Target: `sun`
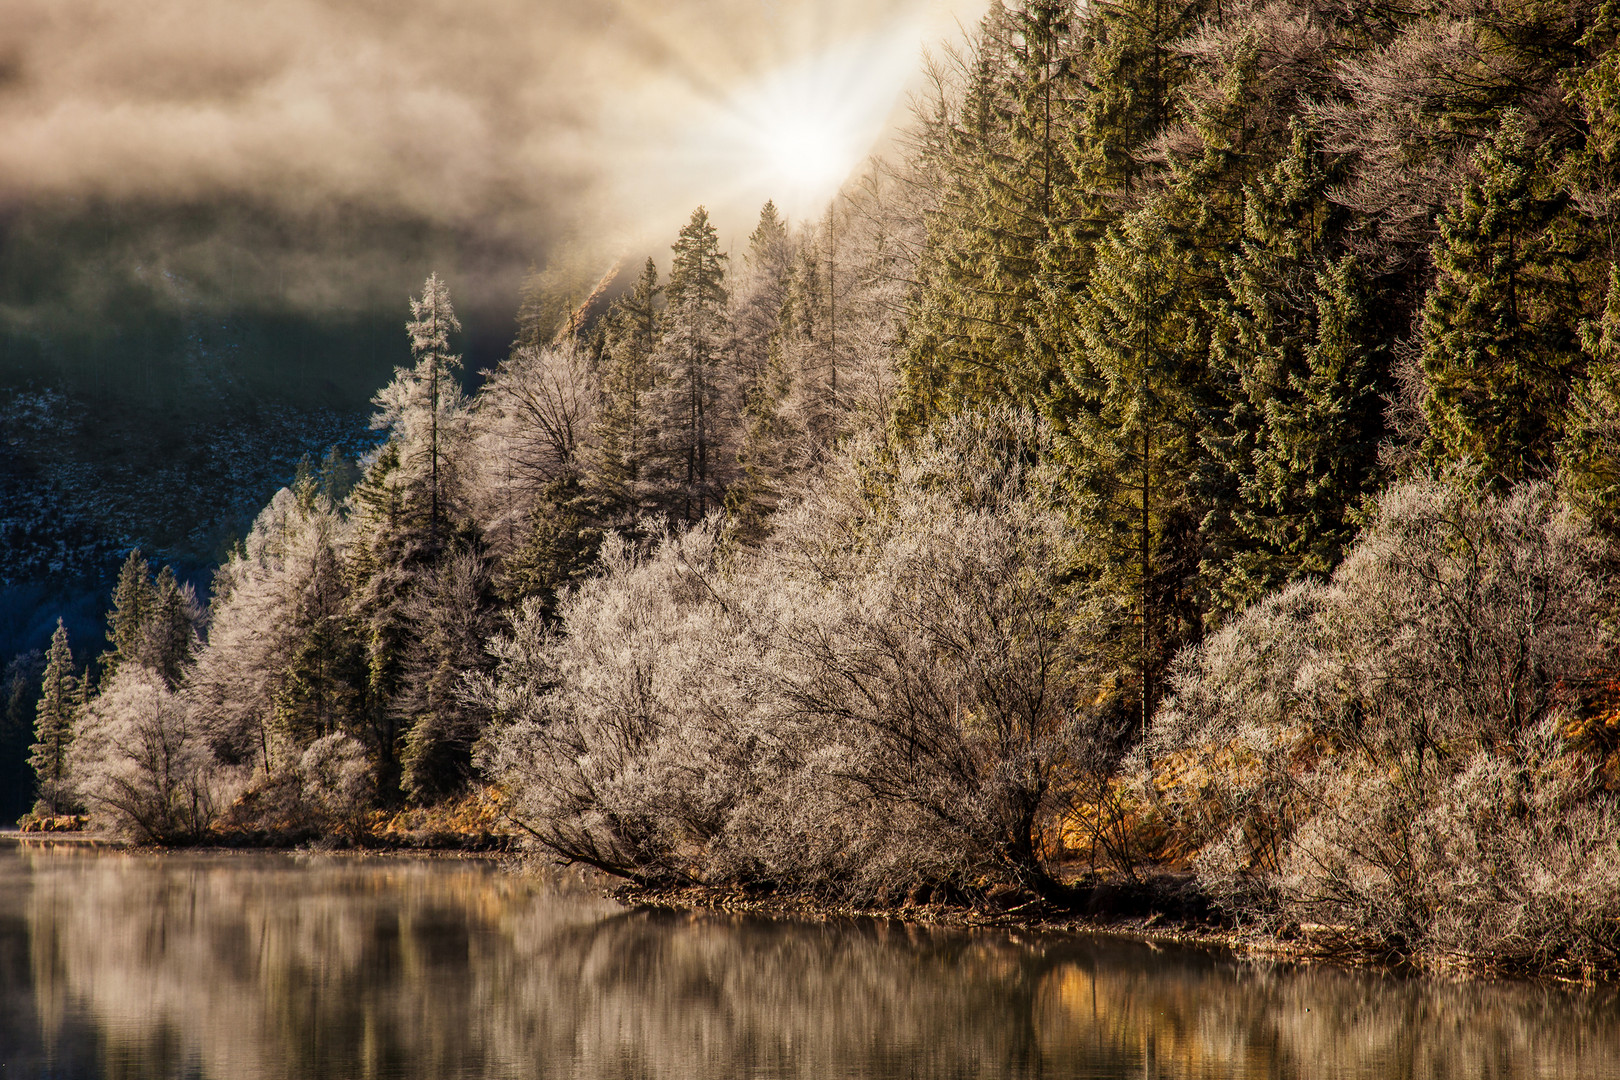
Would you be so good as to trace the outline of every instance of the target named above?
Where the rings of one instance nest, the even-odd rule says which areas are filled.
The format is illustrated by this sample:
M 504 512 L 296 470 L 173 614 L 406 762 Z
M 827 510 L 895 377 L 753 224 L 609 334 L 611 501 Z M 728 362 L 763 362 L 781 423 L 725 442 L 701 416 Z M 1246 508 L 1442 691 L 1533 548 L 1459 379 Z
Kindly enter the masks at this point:
M 770 179 L 787 185 L 791 188 L 825 189 L 835 186 L 849 173 L 860 153 L 856 147 L 857 135 L 845 128 L 834 115 L 802 113 L 782 115 L 768 129 L 760 130 L 758 150 Z
M 736 194 L 771 198 L 789 214 L 815 215 L 876 147 L 916 62 L 916 39 L 909 30 L 890 27 L 882 33 L 845 42 L 766 73 L 732 91 L 688 137 L 694 163 L 703 160 L 712 179 L 722 179 Z

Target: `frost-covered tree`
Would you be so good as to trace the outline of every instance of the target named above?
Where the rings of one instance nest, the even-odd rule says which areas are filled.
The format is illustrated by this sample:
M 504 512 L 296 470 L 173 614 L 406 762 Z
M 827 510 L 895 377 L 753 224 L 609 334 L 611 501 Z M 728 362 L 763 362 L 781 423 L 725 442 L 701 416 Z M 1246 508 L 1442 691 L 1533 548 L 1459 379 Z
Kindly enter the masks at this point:
M 1403 949 L 1612 960 L 1620 951 L 1613 921 L 1620 908 L 1620 880 L 1613 872 L 1620 807 L 1596 777 L 1596 764 L 1571 743 L 1580 688 L 1608 648 L 1602 621 L 1614 602 L 1603 543 L 1539 482 L 1496 493 L 1428 480 L 1385 492 L 1374 521 L 1329 582 L 1301 582 L 1263 601 L 1178 660 L 1170 697 L 1142 754 L 1155 806 L 1198 851 L 1200 880 L 1237 914 L 1353 925 Z
M 208 637 L 190 673 L 185 692 L 189 710 L 208 734 L 214 754 L 225 764 L 255 767 L 268 775 L 290 769 L 309 742 L 333 731 L 359 726 L 365 681 L 363 654 L 347 617 L 348 582 L 342 567 L 352 531 L 326 497 L 306 483 L 298 493 L 284 487 L 262 511 L 242 545 L 215 574 Z
M 139 841 L 169 843 L 193 841 L 201 839 L 228 795 L 229 772 L 217 766 L 204 728 L 154 670 L 132 665 L 116 674 L 84 711 L 70 754 L 72 779 L 92 816 L 114 830 Z
M 416 511 L 425 513 L 429 534 L 439 535 L 449 497 L 451 444 L 459 440 L 464 419 L 462 392 L 454 374 L 461 366 L 460 356 L 449 351 L 449 334 L 461 331 L 446 284 L 433 273 L 425 282 L 421 297 L 410 300 L 411 318 L 406 325 L 414 367 L 396 368 L 394 380 L 373 399 L 379 410 L 371 422 L 374 429 L 387 430 L 399 446 L 398 466 L 402 474 L 399 484 L 412 501 L 426 503 Z

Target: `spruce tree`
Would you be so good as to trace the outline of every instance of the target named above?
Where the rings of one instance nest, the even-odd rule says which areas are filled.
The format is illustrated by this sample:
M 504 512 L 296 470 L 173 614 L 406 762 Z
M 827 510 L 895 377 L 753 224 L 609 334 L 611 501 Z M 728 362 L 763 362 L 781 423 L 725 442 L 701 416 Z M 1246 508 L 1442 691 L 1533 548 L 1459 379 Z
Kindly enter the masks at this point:
M 402 754 L 402 787 L 417 803 L 428 803 L 460 793 L 473 777 L 472 752 L 488 718 L 486 711 L 468 701 L 463 691 L 467 676 L 489 670 L 494 663 L 486 645 L 499 629 L 488 563 L 475 544 L 443 561 L 429 573 L 407 609 L 413 635 L 404 661 L 400 691 L 393 706 L 406 732 Z
M 1138 718 L 1145 724 L 1158 693 L 1159 676 L 1170 655 L 1199 632 L 1191 590 L 1196 564 L 1198 515 L 1189 486 L 1200 450 L 1197 439 L 1202 409 L 1204 324 L 1200 312 L 1176 292 L 1182 281 L 1178 261 L 1185 257 L 1160 214 L 1151 208 L 1127 218 L 1101 245 L 1080 322 L 1084 354 L 1070 369 L 1071 386 L 1084 406 L 1069 419 L 1069 457 L 1077 494 L 1077 510 L 1091 539 L 1093 573 L 1116 593 L 1122 612 L 1129 611 L 1133 633 L 1120 632 L 1121 661 L 1135 670 Z
M 68 772 L 68 750 L 73 738 L 73 727 L 79 705 L 77 690 L 81 681 L 73 674 L 73 661 L 64 624 L 60 618 L 51 640 L 43 678 L 42 693 L 36 709 L 35 740 L 30 749 L 29 763 L 37 779 L 38 799 L 34 811 L 36 815 L 53 815 L 71 812 L 76 807 Z
M 363 653 L 347 613 L 347 585 L 341 560 L 322 522 L 332 521 L 332 506 L 321 496 L 312 510 L 321 517 L 311 526 L 317 533 L 302 566 L 288 566 L 290 583 L 297 589 L 289 604 L 289 625 L 284 628 L 290 639 L 291 653 L 275 703 L 275 724 L 298 747 L 305 747 L 317 739 L 347 729 L 358 717 L 366 674 Z
M 589 465 L 589 485 L 611 524 L 624 527 L 648 507 L 646 493 L 648 459 L 654 448 L 657 432 L 653 397 L 660 326 L 659 298 L 663 292 L 655 263 L 649 258 L 631 291 L 613 303 L 604 321 L 602 392 L 592 429 L 595 444 Z
M 1496 484 L 1552 474 L 1555 463 L 1555 443 L 1563 429 L 1570 388 L 1580 372 L 1578 289 L 1574 274 L 1576 238 L 1559 224 L 1568 199 L 1552 184 L 1548 159 L 1529 145 L 1524 118 L 1511 110 L 1475 156 L 1476 175 L 1443 217 L 1433 253 L 1437 277 L 1424 306 L 1421 339 L 1429 432 L 1425 450 L 1435 464 L 1470 461 Z
M 1075 58 L 1073 5 L 1063 0 L 1033 0 L 1010 7 L 997 2 L 982 20 L 965 75 L 967 82 L 959 105 L 941 101 L 925 129 L 919 164 L 936 204 L 924 219 L 927 231 L 917 276 L 919 281 L 902 361 L 899 418 L 907 429 L 928 423 L 941 414 L 1000 403 L 1039 404 L 1063 385 L 1054 339 L 1045 326 L 1047 302 L 1040 267 L 1052 243 L 1060 196 L 1074 181 L 1060 144 L 1082 90 Z
M 1379 482 L 1378 447 L 1383 434 L 1383 392 L 1388 386 L 1387 328 L 1377 325 L 1375 296 L 1357 258 L 1342 251 L 1343 212 L 1328 197 L 1335 178 L 1308 132 L 1296 128 L 1289 155 L 1246 191 L 1243 240 L 1224 271 L 1228 296 L 1216 306 L 1209 365 L 1216 399 L 1201 441 L 1208 456 L 1200 469 L 1200 498 L 1206 506 L 1204 574 L 1216 613 L 1238 612 L 1264 593 L 1302 575 L 1330 573 L 1354 535 L 1353 513 Z
M 113 598 L 113 609 L 107 613 L 107 638 L 110 648 L 100 656 L 103 681 L 110 679 L 123 663 L 138 660 L 154 598 L 149 564 L 138 549 L 133 549 L 123 564 Z
M 164 565 L 152 588 L 148 614 L 143 627 L 138 657 L 143 664 L 158 673 L 171 691 L 179 686 L 194 656 L 198 642 L 197 627 L 201 620 L 201 611 L 192 586 L 180 584 L 171 566 Z
M 806 298 L 802 283 L 802 253 L 773 202 L 764 205 L 745 256 L 745 272 L 735 291 L 733 352 L 738 373 L 742 429 L 737 456 L 742 476 L 728 496 L 728 508 L 740 519 L 757 526 L 777 503 L 792 427 L 781 415 L 790 387 L 787 339 L 798 319 Z
M 434 273 L 425 281 L 422 296 L 410 301 L 412 318 L 407 324 L 412 358 L 416 363 L 427 401 L 429 430 L 427 451 L 429 458 L 430 529 L 435 535 L 441 530 L 441 453 L 440 440 L 441 404 L 459 397 L 459 388 L 454 385 L 453 373 L 461 367 L 460 356 L 449 351 L 448 334 L 462 330 L 454 311 L 447 287 Z
M 723 351 L 727 335 L 726 255 L 719 250 L 717 233 L 704 207 L 697 207 L 673 248 L 674 254 L 664 315 L 660 352 L 661 368 L 656 392 L 659 405 L 659 467 L 662 504 L 674 518 L 694 522 L 722 504 L 724 486 L 728 476 L 725 409 L 730 374 Z

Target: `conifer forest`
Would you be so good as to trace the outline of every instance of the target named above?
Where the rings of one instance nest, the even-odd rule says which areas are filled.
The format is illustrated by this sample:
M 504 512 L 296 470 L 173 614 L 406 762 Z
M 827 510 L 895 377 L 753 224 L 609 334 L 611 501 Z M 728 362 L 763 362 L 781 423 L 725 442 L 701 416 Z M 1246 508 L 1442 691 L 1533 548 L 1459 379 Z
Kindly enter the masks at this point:
M 378 841 L 378 822 L 437 807 L 490 817 L 536 853 L 650 890 L 700 886 L 880 908 L 926 894 L 1076 908 L 1108 890 L 1282 937 L 1330 926 L 1423 964 L 1459 957 L 1542 971 L 1620 971 L 1620 0 L 1002 0 L 956 45 L 933 49 L 905 137 L 805 221 L 767 205 L 729 251 L 703 206 L 661 247 L 578 281 L 542 271 L 528 279 L 510 352 L 487 372 L 464 371 L 455 296 L 436 274 L 400 310 L 397 369 L 373 400 L 374 452 L 306 460 L 216 571 L 207 597 L 135 551 L 123 565 L 102 641 L 50 640 L 32 750 L 37 820 L 77 814 L 132 840 L 161 844 Z

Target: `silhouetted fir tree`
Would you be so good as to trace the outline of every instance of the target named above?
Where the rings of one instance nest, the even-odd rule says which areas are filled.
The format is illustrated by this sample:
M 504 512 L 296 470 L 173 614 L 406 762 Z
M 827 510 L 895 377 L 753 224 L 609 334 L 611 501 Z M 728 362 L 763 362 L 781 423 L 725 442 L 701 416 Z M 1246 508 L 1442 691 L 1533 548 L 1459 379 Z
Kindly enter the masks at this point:
M 659 352 L 660 367 L 656 389 L 659 443 L 654 465 L 660 505 L 674 518 L 693 522 L 722 505 L 728 466 L 726 399 L 731 388 L 724 350 L 728 333 L 725 276 L 726 255 L 719 250 L 718 235 L 704 207 L 696 208 L 675 245 Z
M 29 763 L 36 775 L 38 800 L 34 808 L 35 815 L 55 815 L 73 812 L 77 803 L 70 780 L 68 751 L 73 738 L 75 720 L 79 710 L 79 679 L 75 677 L 67 632 L 60 618 L 50 643 L 43 679 L 41 696 L 37 704 L 34 731 L 35 738 L 30 750 Z
M 1428 456 L 1438 464 L 1470 460 L 1495 483 L 1509 484 L 1526 478 L 1551 475 L 1555 465 L 1554 444 L 1561 433 L 1571 385 L 1579 374 L 1579 299 L 1573 272 L 1573 236 L 1557 226 L 1568 199 L 1552 185 L 1546 158 L 1528 145 L 1523 118 L 1511 112 L 1476 155 L 1477 179 L 1468 183 L 1443 219 L 1433 253 L 1437 276 L 1423 310 L 1422 365 L 1427 387 Z

